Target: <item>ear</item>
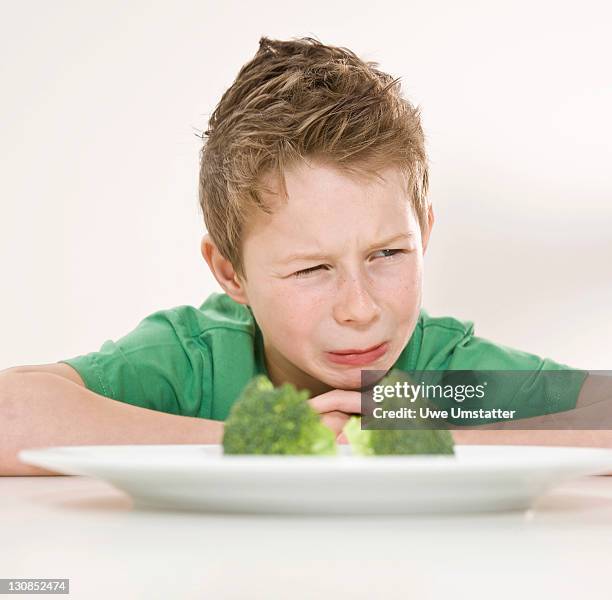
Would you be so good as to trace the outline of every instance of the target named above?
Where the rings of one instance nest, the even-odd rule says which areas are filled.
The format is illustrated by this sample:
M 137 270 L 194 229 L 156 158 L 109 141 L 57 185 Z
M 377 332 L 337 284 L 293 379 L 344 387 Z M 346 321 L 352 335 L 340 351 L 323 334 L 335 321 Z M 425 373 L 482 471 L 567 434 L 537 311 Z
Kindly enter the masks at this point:
M 213 275 L 223 289 L 232 299 L 241 304 L 248 305 L 245 283 L 235 271 L 230 261 L 225 258 L 220 252 L 208 233 L 203 236 L 201 243 L 201 252 Z
M 422 232 L 422 240 L 423 254 L 425 254 L 428 244 L 430 237 L 431 231 L 433 227 L 435 221 L 435 217 L 433 208 L 432 204 L 429 204 L 428 209 L 428 221 L 427 230 Z

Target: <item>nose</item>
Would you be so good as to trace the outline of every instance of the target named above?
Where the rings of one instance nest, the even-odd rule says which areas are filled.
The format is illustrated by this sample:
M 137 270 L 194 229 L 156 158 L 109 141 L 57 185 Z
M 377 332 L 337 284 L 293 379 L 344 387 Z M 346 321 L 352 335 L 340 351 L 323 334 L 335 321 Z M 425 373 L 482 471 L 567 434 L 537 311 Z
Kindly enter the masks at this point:
M 334 316 L 337 321 L 343 323 L 351 323 L 365 325 L 370 323 L 380 315 L 380 308 L 370 292 L 370 284 L 362 274 L 358 274 L 353 276 L 344 276 L 339 283 L 337 296 L 334 305 Z

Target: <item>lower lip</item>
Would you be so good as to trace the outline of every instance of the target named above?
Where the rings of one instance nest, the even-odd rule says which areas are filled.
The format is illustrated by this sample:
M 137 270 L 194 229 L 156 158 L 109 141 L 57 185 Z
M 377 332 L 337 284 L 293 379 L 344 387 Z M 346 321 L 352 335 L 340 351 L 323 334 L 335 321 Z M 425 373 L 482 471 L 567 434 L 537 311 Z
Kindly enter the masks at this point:
M 326 353 L 330 361 L 337 364 L 359 366 L 369 364 L 375 361 L 384 355 L 388 348 L 388 344 L 385 342 L 379 346 L 365 353 L 351 354 L 339 354 L 330 352 Z

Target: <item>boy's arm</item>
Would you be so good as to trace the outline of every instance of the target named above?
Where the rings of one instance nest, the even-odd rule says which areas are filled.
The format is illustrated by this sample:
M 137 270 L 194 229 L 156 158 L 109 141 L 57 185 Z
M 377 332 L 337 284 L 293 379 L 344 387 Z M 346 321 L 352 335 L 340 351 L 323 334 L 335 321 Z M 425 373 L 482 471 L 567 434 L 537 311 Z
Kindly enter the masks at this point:
M 604 430 L 532 430 L 527 429 L 517 430 L 492 430 L 472 429 L 470 430 L 452 430 L 451 433 L 456 444 L 497 445 L 524 445 L 547 446 L 566 446 L 612 448 L 612 431 Z
M 52 372 L 16 368 L 0 372 L 0 475 L 50 475 L 56 473 L 21 463 L 16 455 L 21 449 L 57 445 L 156 444 L 196 444 L 221 443 L 223 432 L 223 422 L 193 417 L 185 417 L 143 408 L 111 399 L 92 392 L 75 381 Z
M 61 362 L 56 363 L 35 365 L 28 365 L 11 368 L 10 372 L 16 373 L 33 372 L 39 372 L 52 373 L 58 375 L 76 383 L 83 387 L 86 387 L 85 383 L 78 371 L 68 364 Z M 6 371 L 0 371 L 0 374 L 4 373 Z
M 612 376 L 605 374 L 589 373 L 582 386 L 574 409 L 557 413 L 526 419 L 497 423 L 481 426 L 477 429 L 451 431 L 457 443 L 464 444 L 515 444 L 586 446 L 612 448 Z M 587 429 L 582 427 L 601 427 L 597 429 Z

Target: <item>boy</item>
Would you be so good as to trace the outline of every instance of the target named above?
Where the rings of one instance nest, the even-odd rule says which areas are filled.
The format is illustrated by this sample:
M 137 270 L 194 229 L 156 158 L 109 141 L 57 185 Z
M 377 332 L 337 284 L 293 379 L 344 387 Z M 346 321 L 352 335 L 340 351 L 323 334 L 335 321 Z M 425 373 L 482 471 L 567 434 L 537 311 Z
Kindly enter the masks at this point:
M 20 448 L 45 445 L 139 443 L 219 443 L 228 412 L 250 377 L 265 372 L 276 386 L 286 381 L 311 391 L 310 404 L 343 442 L 342 429 L 351 414 L 360 412 L 360 369 L 486 369 L 515 370 L 570 369 L 547 359 L 500 346 L 474 336 L 473 324 L 448 317 L 432 318 L 420 307 L 423 262 L 435 216 L 427 200 L 428 168 L 419 112 L 399 94 L 398 82 L 346 49 L 328 46 L 309 38 L 283 42 L 261 38 L 258 53 L 241 70 L 211 116 L 201 157 L 200 199 L 207 231 L 202 241 L 202 255 L 224 292 L 212 294 L 200 307 L 182 306 L 153 313 L 118 342 L 106 341 L 100 351 L 47 365 L 13 368 L 0 374 L 0 418 L 4 429 L 0 444 L 0 474 L 50 474 L 19 462 L 15 455 Z M 607 432 L 534 432 L 454 431 L 457 442 L 608 444 Z M 550 395 L 542 380 L 536 380 L 529 393 L 543 398 L 542 414 L 575 408 L 580 390 L 593 385 L 584 372 L 575 371 L 570 385 Z

